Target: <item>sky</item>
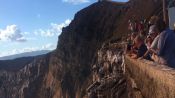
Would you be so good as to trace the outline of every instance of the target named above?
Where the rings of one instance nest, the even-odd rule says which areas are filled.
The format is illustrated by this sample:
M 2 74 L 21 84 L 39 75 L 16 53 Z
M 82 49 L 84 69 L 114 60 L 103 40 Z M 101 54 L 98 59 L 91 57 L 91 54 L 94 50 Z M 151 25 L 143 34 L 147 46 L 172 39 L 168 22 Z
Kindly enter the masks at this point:
M 97 1 L 98 0 L 0 0 L 0 57 L 27 52 L 35 51 L 40 50 L 53 50 L 55 49 L 57 45 L 58 37 L 61 33 L 63 27 L 68 26 L 73 18 L 75 13 L 89 5 Z M 114 0 L 117 1 L 125 2 L 128 0 Z

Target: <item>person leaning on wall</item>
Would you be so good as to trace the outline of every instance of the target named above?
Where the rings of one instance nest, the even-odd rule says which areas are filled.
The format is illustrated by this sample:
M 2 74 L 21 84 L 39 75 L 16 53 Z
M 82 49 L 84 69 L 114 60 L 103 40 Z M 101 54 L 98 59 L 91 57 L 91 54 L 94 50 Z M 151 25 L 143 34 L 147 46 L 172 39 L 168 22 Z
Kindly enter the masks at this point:
M 167 65 L 171 67 L 175 68 L 175 52 L 174 54 L 175 48 L 175 44 L 172 42 L 175 42 L 175 33 L 167 27 L 165 27 L 165 23 L 162 21 L 158 21 L 157 26 L 160 32 L 161 32 L 160 35 L 158 42 L 157 49 L 158 47 L 157 55 L 159 58 L 159 59 L 158 63 Z

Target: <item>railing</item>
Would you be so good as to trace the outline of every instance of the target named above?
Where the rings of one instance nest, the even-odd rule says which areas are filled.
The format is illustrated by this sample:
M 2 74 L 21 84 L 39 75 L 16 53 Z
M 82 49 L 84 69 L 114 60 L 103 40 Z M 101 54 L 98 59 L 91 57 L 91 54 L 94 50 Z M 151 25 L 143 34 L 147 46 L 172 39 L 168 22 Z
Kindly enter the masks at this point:
M 159 65 L 153 62 L 145 60 L 133 59 L 132 60 L 129 56 L 125 56 L 126 69 L 126 73 L 135 80 L 136 83 L 138 88 L 139 88 L 141 92 L 144 97 L 145 98 L 175 98 L 175 71 L 173 68 L 169 68 L 169 67 L 163 65 Z

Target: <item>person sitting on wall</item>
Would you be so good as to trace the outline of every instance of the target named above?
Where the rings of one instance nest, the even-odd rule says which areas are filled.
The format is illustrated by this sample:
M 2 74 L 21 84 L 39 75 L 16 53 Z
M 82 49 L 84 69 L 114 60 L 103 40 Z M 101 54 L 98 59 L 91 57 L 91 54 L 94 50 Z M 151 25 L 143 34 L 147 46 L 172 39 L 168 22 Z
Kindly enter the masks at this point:
M 134 40 L 134 48 L 137 49 L 132 51 L 136 51 L 130 54 L 131 58 L 136 59 L 143 56 L 147 50 L 147 48 L 145 44 L 144 45 L 144 40 L 139 36 L 137 36 Z

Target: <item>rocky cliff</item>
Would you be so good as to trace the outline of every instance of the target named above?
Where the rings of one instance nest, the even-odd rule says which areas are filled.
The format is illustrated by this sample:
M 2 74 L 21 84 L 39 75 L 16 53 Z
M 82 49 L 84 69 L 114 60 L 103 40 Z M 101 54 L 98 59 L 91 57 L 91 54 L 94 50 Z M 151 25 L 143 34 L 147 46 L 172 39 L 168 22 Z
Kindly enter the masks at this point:
M 141 18 L 148 18 L 156 12 L 160 2 L 155 0 L 132 0 L 127 3 L 118 3 L 110 1 L 97 2 L 82 10 L 75 14 L 74 18 L 68 27 L 64 28 L 61 35 L 59 36 L 58 45 L 56 50 L 44 56 L 36 58 L 31 62 L 25 65 L 24 67 L 14 71 L 0 70 L 0 98 L 81 98 L 85 97 L 86 93 L 86 89 L 92 82 L 92 65 L 96 61 L 97 57 L 97 52 L 104 44 L 109 42 L 112 40 L 118 40 L 127 33 L 127 23 L 130 18 L 133 17 L 140 19 Z

